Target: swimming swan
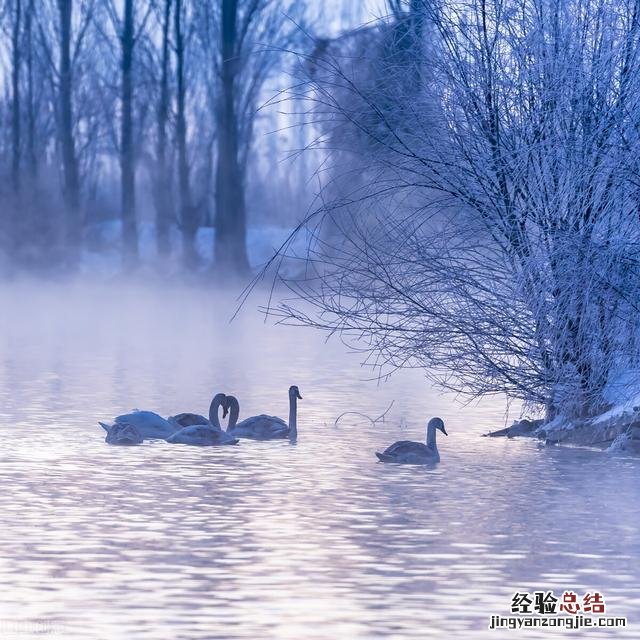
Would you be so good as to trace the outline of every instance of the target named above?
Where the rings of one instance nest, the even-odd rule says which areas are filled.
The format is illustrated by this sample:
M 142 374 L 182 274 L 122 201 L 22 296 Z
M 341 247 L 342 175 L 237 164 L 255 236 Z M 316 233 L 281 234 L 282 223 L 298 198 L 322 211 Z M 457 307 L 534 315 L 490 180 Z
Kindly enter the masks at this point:
M 426 445 L 422 443 L 410 441 L 400 441 L 396 442 L 389 447 L 382 453 L 376 452 L 376 455 L 380 461 L 385 462 L 411 464 L 427 464 L 441 461 L 436 444 L 436 429 L 441 431 L 447 436 L 444 423 L 439 417 L 434 417 L 429 422 L 427 426 L 427 434 Z
M 226 398 L 224 393 L 219 393 L 214 398 L 211 404 L 209 413 L 210 417 L 209 420 L 203 418 L 204 423 L 192 424 L 185 426 L 166 438 L 167 442 L 172 443 L 203 446 L 234 445 L 238 443 L 238 439 L 222 430 L 219 422 L 218 413 L 220 406 L 224 404 L 223 418 L 227 415 Z M 197 414 L 181 414 L 174 417 L 174 424 L 180 424 L 176 418 L 184 417 L 182 419 L 186 420 L 197 419 Z
M 130 424 L 121 422 L 110 426 L 101 422 L 99 423 L 107 432 L 104 442 L 114 445 L 135 445 L 140 444 L 144 441 L 142 436 L 136 427 Z
M 285 423 L 281 418 L 265 415 L 254 416 L 237 423 L 239 412 L 239 402 L 234 396 L 227 396 L 227 405 L 230 413 L 229 424 L 227 432 L 235 437 L 259 440 L 267 440 L 288 438 L 293 441 L 297 439 L 297 400 L 302 399 L 298 387 L 294 385 L 289 388 L 289 424 Z
M 173 425 L 156 413 L 149 411 L 134 410 L 133 412 L 115 417 L 114 425 L 105 425 L 100 423 L 103 428 L 109 429 L 118 424 L 128 424 L 136 428 L 137 430 L 144 439 L 164 439 L 176 431 L 177 427 Z
M 208 425 L 218 430 L 222 430 L 218 415 L 220 406 L 224 407 L 223 418 L 226 417 L 228 410 L 225 404 L 226 397 L 224 393 L 219 393 L 214 396 L 210 405 L 208 419 L 199 414 L 189 413 L 183 413 L 172 416 L 166 420 L 176 426 L 176 431 L 184 427 L 195 425 Z

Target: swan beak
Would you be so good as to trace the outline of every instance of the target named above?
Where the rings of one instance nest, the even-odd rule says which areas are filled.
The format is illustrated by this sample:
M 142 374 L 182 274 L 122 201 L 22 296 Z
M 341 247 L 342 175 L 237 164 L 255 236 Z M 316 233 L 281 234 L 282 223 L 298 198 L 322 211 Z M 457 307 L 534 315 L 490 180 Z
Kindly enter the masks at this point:
M 303 400 L 301 399 L 303 399 L 299 391 L 296 391 L 296 395 L 297 399 Z
M 223 418 L 226 418 L 227 415 L 229 410 L 228 411 L 228 407 L 225 405 L 223 405 Z
M 443 426 L 441 430 L 442 430 L 443 434 L 446 436 L 448 436 L 448 434 L 445 429 L 444 426 Z

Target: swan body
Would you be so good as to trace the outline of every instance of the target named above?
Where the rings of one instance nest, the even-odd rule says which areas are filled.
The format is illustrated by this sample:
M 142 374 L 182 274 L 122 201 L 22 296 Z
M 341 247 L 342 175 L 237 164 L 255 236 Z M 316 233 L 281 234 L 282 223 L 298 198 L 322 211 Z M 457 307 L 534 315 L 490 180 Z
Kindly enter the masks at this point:
M 205 425 L 210 424 L 209 419 L 199 414 L 189 413 L 182 413 L 174 416 L 170 416 L 167 420 L 170 424 L 175 425 L 177 429 L 194 425 Z
M 293 440 L 297 439 L 297 400 L 302 399 L 298 387 L 294 385 L 289 388 L 289 425 L 281 418 L 263 414 L 251 417 L 237 423 L 239 412 L 239 404 L 235 396 L 227 396 L 227 407 L 230 413 L 229 426 L 227 432 L 235 437 L 259 440 L 288 439 Z
M 135 445 L 143 443 L 143 437 L 135 426 L 122 422 L 110 426 L 103 423 L 99 423 L 107 432 L 105 439 L 106 443 L 114 445 Z
M 434 417 L 429 422 L 427 426 L 427 439 L 426 444 L 418 442 L 408 441 L 399 441 L 391 445 L 383 453 L 375 452 L 378 459 L 383 462 L 406 464 L 425 464 L 436 463 L 440 461 L 440 457 L 436 444 L 436 430 L 441 431 L 444 435 L 448 435 L 445 429 L 444 423 L 440 418 Z
M 229 433 L 232 433 L 240 438 L 263 440 L 284 438 L 288 438 L 289 429 L 288 425 L 280 418 L 262 414 L 245 419 L 237 424 L 233 429 L 229 429 Z
M 221 428 L 218 415 L 220 406 L 224 407 L 223 417 L 227 415 L 226 396 L 222 393 L 217 393 L 211 402 L 208 419 L 198 414 L 184 413 L 168 418 L 171 424 L 178 426 L 178 430 L 166 438 L 167 442 L 174 444 L 185 444 L 199 446 L 235 445 L 239 440 L 233 435 L 225 432 Z
M 176 426 L 171 423 L 154 412 L 136 410 L 128 414 L 121 415 L 116 417 L 114 424 L 125 423 L 135 427 L 144 439 L 164 439 L 176 431 Z
M 174 444 L 183 444 L 199 446 L 209 446 L 232 445 L 238 444 L 239 440 L 233 436 L 221 430 L 217 430 L 210 425 L 203 424 L 191 425 L 183 428 L 166 438 L 167 442 Z

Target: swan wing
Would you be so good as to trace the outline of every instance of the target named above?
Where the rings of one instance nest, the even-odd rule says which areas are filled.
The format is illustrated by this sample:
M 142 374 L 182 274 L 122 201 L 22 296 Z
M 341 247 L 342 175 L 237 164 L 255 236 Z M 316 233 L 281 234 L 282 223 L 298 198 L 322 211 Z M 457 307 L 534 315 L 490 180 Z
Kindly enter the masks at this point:
M 142 410 L 135 410 L 127 414 L 120 415 L 115 418 L 115 422 L 126 422 L 130 424 L 157 424 L 166 422 L 165 418 L 154 412 Z
M 410 441 L 397 441 L 386 449 L 384 453 L 388 455 L 402 455 L 408 453 L 416 452 L 422 448 L 426 449 L 426 446 L 421 443 Z
M 205 425 L 212 426 L 208 419 L 200 414 L 188 413 L 181 413 L 174 416 L 170 416 L 167 420 L 169 423 L 177 425 L 177 429 L 194 425 Z
M 439 461 L 439 456 L 437 452 L 429 448 L 426 444 L 410 441 L 398 441 L 390 446 L 382 453 L 376 453 L 378 459 L 384 462 L 393 462 L 415 464 L 420 464 Z
M 267 439 L 286 438 L 289 430 L 287 423 L 279 417 L 270 416 L 264 415 L 254 416 L 246 419 L 237 424 L 231 431 L 234 436 L 255 439 Z
M 138 411 L 137 410 L 128 414 L 124 414 L 116 417 L 115 423 L 126 423 L 135 427 L 141 434 L 145 438 L 157 438 L 164 439 L 176 431 L 175 425 L 172 425 L 160 415 L 150 411 Z
M 181 444 L 186 444 L 200 446 L 208 446 L 229 445 L 238 444 L 238 439 L 224 432 L 205 425 L 192 425 L 181 429 L 167 438 L 167 442 Z

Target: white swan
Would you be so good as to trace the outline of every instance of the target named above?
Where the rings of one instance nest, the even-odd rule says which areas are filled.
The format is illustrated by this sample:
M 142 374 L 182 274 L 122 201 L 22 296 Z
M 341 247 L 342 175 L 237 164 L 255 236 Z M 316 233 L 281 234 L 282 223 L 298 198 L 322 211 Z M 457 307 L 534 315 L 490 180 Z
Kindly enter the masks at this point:
M 140 444 L 144 441 L 142 436 L 136 427 L 130 424 L 122 422 L 110 426 L 102 422 L 98 423 L 108 432 L 105 438 L 105 443 L 116 445 L 135 445 Z
M 194 425 L 208 425 L 218 430 L 222 430 L 218 415 L 220 406 L 224 407 L 223 418 L 226 417 L 228 410 L 225 403 L 226 397 L 224 393 L 218 393 L 213 398 L 210 405 L 208 419 L 199 414 L 189 413 L 183 413 L 167 418 L 168 422 L 176 426 L 176 430 Z
M 385 462 L 411 464 L 426 464 L 439 462 L 440 458 L 436 444 L 436 429 L 441 431 L 447 436 L 444 423 L 439 417 L 434 417 L 428 422 L 427 429 L 427 436 L 426 445 L 422 443 L 410 441 L 399 441 L 393 444 L 382 453 L 376 452 L 376 455 L 380 461 Z
M 215 395 L 210 407 L 209 416 L 209 420 L 200 416 L 203 420 L 203 423 L 186 425 L 165 439 L 170 443 L 203 446 L 232 445 L 238 444 L 238 439 L 222 430 L 220 426 L 218 415 L 220 406 L 224 405 L 224 410 L 223 417 L 227 415 L 226 398 L 224 393 L 220 393 Z M 179 424 L 178 418 L 182 417 L 183 421 L 197 420 L 197 414 L 180 414 L 180 416 L 175 416 L 173 424 Z
M 135 427 L 141 436 L 145 439 L 164 439 L 176 431 L 177 427 L 156 413 L 149 411 L 134 410 L 133 412 L 115 417 L 114 425 L 99 424 L 108 431 L 117 424 L 127 424 Z
M 228 395 L 226 402 L 230 413 L 229 424 L 227 433 L 239 438 L 243 438 L 259 440 L 266 440 L 288 438 L 293 441 L 297 439 L 297 400 L 302 399 L 298 387 L 294 385 L 289 388 L 289 425 L 278 417 L 263 415 L 254 416 L 237 423 L 239 412 L 239 404 L 237 399 L 233 396 Z

